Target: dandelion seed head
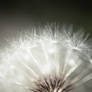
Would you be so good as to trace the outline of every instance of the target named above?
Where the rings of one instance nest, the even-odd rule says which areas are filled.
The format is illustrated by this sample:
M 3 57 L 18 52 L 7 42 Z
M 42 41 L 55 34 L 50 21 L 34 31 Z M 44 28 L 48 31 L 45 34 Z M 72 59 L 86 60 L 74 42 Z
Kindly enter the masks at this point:
M 1 84 L 0 91 L 3 92 L 33 92 L 44 92 L 42 91 L 49 92 L 68 92 L 80 85 L 91 79 L 92 74 L 88 71 L 92 69 L 92 67 L 91 49 L 87 42 L 87 39 L 82 33 L 78 32 L 73 33 L 72 31 L 66 32 L 69 30 L 58 31 L 58 29 L 54 29 L 57 31 L 53 32 L 54 31 L 50 28 L 52 27 L 47 27 L 43 29 L 40 28 L 39 32 L 37 34 L 36 32 L 36 28 L 33 32 L 27 33 L 25 33 L 25 35 L 19 37 L 19 39 L 17 40 L 10 41 L 10 46 L 2 50 L 0 54 L 1 61 L 0 66 L 0 86 Z

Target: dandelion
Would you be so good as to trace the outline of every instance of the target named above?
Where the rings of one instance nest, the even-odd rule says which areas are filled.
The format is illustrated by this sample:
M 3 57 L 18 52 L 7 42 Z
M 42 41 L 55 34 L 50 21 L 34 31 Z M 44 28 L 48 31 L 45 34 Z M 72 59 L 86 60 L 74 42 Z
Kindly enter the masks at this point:
M 63 29 L 61 29 L 55 28 L 55 31 L 53 31 L 52 27 L 49 26 L 45 28 L 41 28 L 38 30 L 35 29 L 29 33 L 22 36 L 20 36 L 18 40 L 14 40 L 10 42 L 10 46 L 9 46 L 1 51 L 0 56 L 0 92 L 68 92 L 72 91 L 79 86 L 82 85 L 89 80 L 92 79 L 92 72 L 91 74 L 92 66 L 92 59 L 91 57 L 92 53 L 92 49 L 87 40 L 87 35 L 85 38 L 84 35 L 82 32 L 75 32 Z

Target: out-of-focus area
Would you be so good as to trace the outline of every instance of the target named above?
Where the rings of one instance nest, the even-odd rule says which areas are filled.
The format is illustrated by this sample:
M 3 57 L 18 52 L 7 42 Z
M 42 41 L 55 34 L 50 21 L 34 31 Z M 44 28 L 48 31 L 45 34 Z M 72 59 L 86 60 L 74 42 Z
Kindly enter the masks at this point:
M 8 31 L 10 30 L 14 31 L 18 29 L 25 28 L 27 28 L 31 26 L 29 25 L 34 25 L 38 26 L 39 25 L 43 25 L 49 23 L 54 23 L 63 24 L 67 25 L 72 24 L 77 27 L 83 28 L 87 31 L 92 32 L 91 29 L 92 31 L 92 5 L 91 0 L 1 0 L 0 3 L 0 31 L 1 33 L 6 30 Z
M 31 27 L 37 26 L 35 27 L 42 26 L 43 26 L 47 24 L 51 24 L 55 23 L 59 25 L 64 25 L 69 26 L 73 25 L 74 29 L 79 30 L 79 29 L 83 29 L 85 32 L 90 34 L 91 36 L 92 34 L 92 5 L 91 0 L 0 0 L 0 48 L 1 48 L 6 45 L 7 45 L 7 41 L 4 40 L 8 39 L 12 39 L 12 37 L 14 37 L 19 33 L 22 31 L 24 32 L 31 29 Z M 86 89 L 87 91 L 84 92 L 86 92 L 92 92 L 92 81 L 90 81 L 85 84 L 84 85 L 84 89 L 81 90 L 83 91 L 76 91 L 78 92 L 82 92 Z

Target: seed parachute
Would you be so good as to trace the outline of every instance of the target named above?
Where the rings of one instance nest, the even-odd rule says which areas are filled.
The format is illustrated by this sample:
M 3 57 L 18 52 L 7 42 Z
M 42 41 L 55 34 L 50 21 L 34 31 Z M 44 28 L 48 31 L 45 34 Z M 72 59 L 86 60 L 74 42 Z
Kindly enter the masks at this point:
M 80 31 L 76 32 L 73 32 L 72 29 L 70 30 L 63 28 L 61 29 L 57 27 L 53 27 L 47 26 L 44 28 L 32 29 L 31 31 L 22 35 L 15 40 L 9 42 L 9 46 L 7 46 L 1 50 L 0 51 L 0 92 L 70 92 L 72 91 L 81 85 L 82 85 L 92 78 L 92 46 L 88 40 L 88 37 Z

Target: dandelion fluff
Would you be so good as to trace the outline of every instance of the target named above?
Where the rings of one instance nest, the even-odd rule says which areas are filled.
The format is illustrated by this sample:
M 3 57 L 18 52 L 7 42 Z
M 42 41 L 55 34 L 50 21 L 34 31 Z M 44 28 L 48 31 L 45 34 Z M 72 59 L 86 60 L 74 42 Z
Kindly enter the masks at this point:
M 26 33 L 25 35 L 21 35 L 18 39 L 19 40 L 14 40 L 9 42 L 10 45 L 1 51 L 0 54 L 0 92 L 47 92 L 68 92 L 70 91 L 89 80 L 92 79 L 92 73 L 90 72 L 92 69 L 92 60 L 91 56 L 92 52 L 91 45 L 88 44 L 87 37 L 88 36 L 84 37 L 84 34 L 81 32 L 75 32 L 68 30 L 63 29 L 59 30 L 58 28 L 55 28 L 55 33 L 52 28 L 52 27 L 49 26 L 45 28 L 40 28 L 39 30 L 35 29 L 30 32 L 31 33 Z

